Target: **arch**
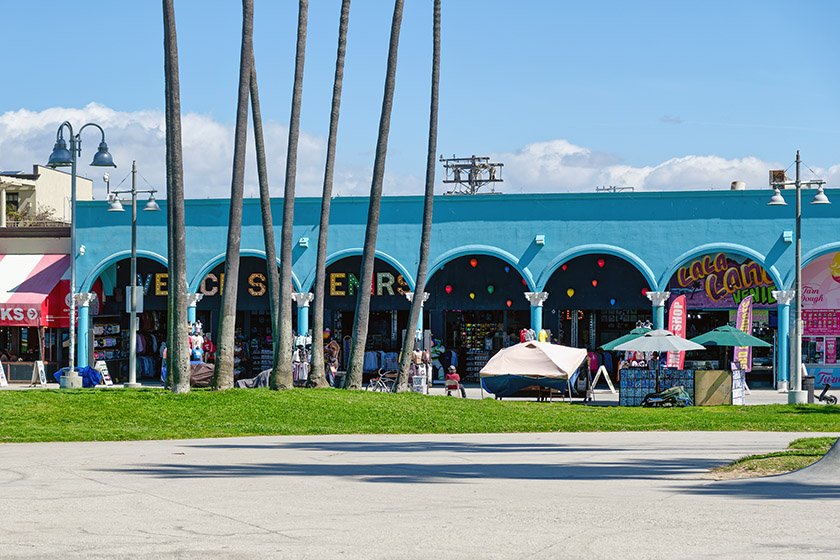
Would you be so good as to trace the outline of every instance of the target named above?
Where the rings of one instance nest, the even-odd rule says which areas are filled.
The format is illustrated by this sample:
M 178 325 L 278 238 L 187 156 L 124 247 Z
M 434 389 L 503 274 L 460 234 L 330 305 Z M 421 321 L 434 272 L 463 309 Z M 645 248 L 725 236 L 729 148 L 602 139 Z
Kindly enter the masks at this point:
M 99 278 L 107 268 L 119 261 L 131 258 L 131 250 L 124 250 L 115 253 L 97 263 L 91 270 L 80 285 L 79 291 L 84 292 L 89 292 L 97 278 Z M 141 257 L 156 261 L 166 267 L 168 266 L 167 259 L 161 255 L 151 251 L 138 249 L 135 254 L 139 258 Z
M 784 285 L 781 280 L 781 276 L 775 266 L 767 266 L 764 255 L 748 247 L 742 245 L 730 243 L 712 243 L 702 245 L 684 253 L 678 257 L 660 279 L 664 289 L 678 268 L 690 260 L 699 256 L 713 252 L 717 252 L 732 253 L 747 257 L 759 264 L 769 273 L 776 286 L 780 287 Z
M 375 250 L 375 258 L 379 259 L 393 266 L 405 279 L 411 291 L 413 291 L 415 285 L 414 278 L 402 264 L 394 257 L 380 250 Z M 325 263 L 325 268 L 344 258 L 355 256 L 361 256 L 364 249 L 356 247 L 342 250 L 327 256 Z M 306 288 L 305 291 L 311 290 L 313 286 L 315 278 L 315 270 L 313 269 L 306 277 L 303 284 Z
M 208 274 L 219 264 L 225 261 L 226 253 L 221 253 L 212 258 L 203 265 L 188 286 L 190 292 L 194 293 L 198 290 L 203 279 Z M 240 256 L 257 257 L 266 260 L 266 254 L 264 250 L 248 249 L 240 249 Z M 300 291 L 300 283 L 292 270 L 292 285 L 294 291 Z M 278 257 L 276 265 L 280 267 L 280 261 Z
M 633 265 L 642 275 L 647 282 L 651 290 L 658 291 L 658 284 L 654 278 L 653 272 L 643 260 L 633 253 L 617 246 L 602 244 L 587 244 L 572 248 L 560 254 L 552 260 L 544 270 L 539 279 L 538 285 L 539 287 L 538 291 L 543 291 L 554 273 L 562 264 L 571 260 L 577 257 L 589 254 L 609 254 L 620 258 Z
M 456 248 L 450 250 L 437 257 L 429 266 L 428 278 L 431 278 L 436 270 L 441 266 L 457 258 L 476 254 L 496 257 L 506 262 L 515 268 L 526 282 L 528 286 L 529 291 L 539 291 L 535 289 L 536 284 L 530 271 L 525 267 L 521 267 L 517 258 L 509 252 L 491 246 L 474 244 Z

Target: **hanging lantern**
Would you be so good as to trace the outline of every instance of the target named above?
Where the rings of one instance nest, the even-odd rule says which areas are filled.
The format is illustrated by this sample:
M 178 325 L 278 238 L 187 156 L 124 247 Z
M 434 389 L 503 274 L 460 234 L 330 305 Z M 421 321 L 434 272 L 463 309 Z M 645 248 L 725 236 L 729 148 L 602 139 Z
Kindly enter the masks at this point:
M 489 284 L 486 289 L 489 294 L 493 294 L 495 290 L 495 286 L 491 284 Z
M 613 297 L 611 300 L 610 298 L 610 305 L 613 306 L 615 305 L 616 301 Z
M 641 291 L 642 295 L 646 297 L 648 290 L 645 288 L 644 287 Z
M 470 299 L 475 299 L 475 293 L 471 292 L 469 294 Z
M 561 268 L 564 272 L 567 268 L 567 265 L 566 264 L 562 264 L 564 265 L 561 265 Z
M 511 307 L 512 306 L 512 302 L 511 300 L 507 300 L 506 303 L 507 307 Z
M 594 279 L 591 282 L 593 286 L 593 287 L 597 287 L 598 281 Z
M 452 285 L 446 285 L 445 288 L 444 287 L 446 293 L 449 294 L 451 293 L 453 289 Z
M 478 262 L 476 258 L 472 258 L 469 262 L 470 262 L 470 265 L 474 268 L 476 267 Z
M 569 298 L 571 298 L 574 294 L 575 292 L 573 288 L 568 288 L 566 292 Z
M 509 266 L 505 266 L 504 269 L 507 274 L 510 270 L 510 267 Z
M 527 286 L 527 283 L 525 279 L 523 278 L 522 280 L 522 284 L 526 286 Z
M 597 260 L 597 265 L 602 268 L 603 268 L 605 264 L 605 260 L 602 258 Z

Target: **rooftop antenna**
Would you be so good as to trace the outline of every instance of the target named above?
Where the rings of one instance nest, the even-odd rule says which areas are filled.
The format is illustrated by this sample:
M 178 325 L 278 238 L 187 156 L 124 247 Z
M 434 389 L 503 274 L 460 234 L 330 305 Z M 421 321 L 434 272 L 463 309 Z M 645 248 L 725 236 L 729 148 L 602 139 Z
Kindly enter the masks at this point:
M 635 187 L 629 186 L 618 186 L 611 185 L 607 186 L 596 186 L 596 192 L 621 192 L 626 191 L 633 192 Z
M 453 158 L 445 158 L 441 155 L 439 161 L 444 163 L 445 175 L 443 183 L 454 184 L 453 190 L 443 193 L 448 195 L 453 194 L 473 195 L 478 194 L 479 189 L 490 185 L 490 192 L 485 194 L 496 194 L 495 183 L 503 181 L 502 176 L 503 163 L 491 163 L 489 157 L 480 157 L 473 155 L 468 158 L 458 158 L 453 154 Z

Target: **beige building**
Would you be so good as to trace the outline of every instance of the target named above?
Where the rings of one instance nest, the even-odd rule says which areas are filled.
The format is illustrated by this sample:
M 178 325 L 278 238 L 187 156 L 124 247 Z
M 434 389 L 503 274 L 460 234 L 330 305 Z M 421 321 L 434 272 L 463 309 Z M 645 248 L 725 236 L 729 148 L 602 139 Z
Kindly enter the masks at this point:
M 52 210 L 51 220 L 69 224 L 71 212 L 70 204 L 71 196 L 71 176 L 69 172 L 52 169 L 39 165 L 34 165 L 32 174 L 17 172 L 0 172 L 0 227 L 4 227 L 53 225 L 55 224 L 33 223 L 32 218 L 42 215 L 42 212 Z M 76 200 L 93 200 L 93 180 L 77 176 Z M 28 220 L 18 220 L 22 216 L 27 216 Z

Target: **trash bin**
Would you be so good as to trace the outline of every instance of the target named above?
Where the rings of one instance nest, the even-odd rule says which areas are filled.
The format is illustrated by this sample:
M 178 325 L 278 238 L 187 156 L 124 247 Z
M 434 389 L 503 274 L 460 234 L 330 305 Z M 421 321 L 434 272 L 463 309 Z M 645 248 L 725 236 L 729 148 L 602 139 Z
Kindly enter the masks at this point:
M 807 404 L 814 404 L 815 376 L 808 375 L 804 375 L 802 379 L 802 390 L 807 392 Z
M 427 393 L 427 379 L 425 375 L 421 376 L 412 376 L 412 391 L 420 393 Z

